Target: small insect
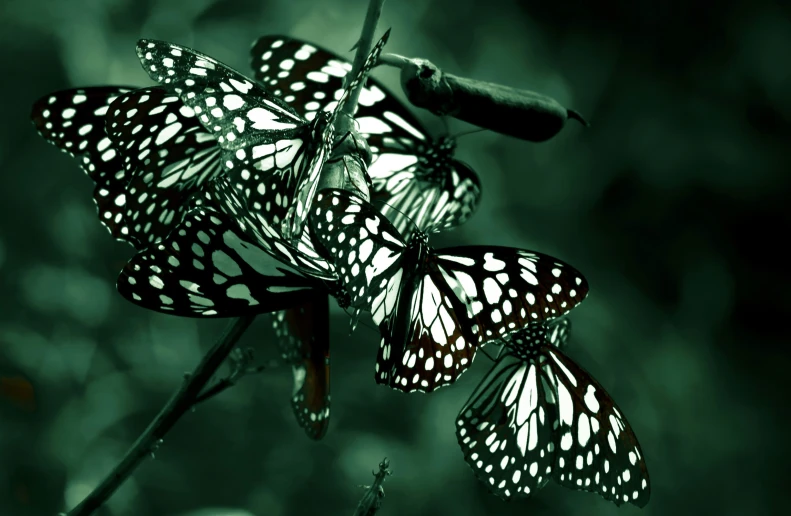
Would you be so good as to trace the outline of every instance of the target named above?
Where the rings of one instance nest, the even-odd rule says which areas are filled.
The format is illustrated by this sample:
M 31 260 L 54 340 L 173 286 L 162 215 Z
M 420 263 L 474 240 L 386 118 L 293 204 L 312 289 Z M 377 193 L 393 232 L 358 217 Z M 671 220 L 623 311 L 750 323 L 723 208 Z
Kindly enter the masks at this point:
M 384 86 L 374 78 L 368 78 L 360 96 L 355 118 L 359 133 L 365 138 L 372 152 L 372 163 L 368 170 L 372 184 L 371 200 L 406 239 L 416 227 L 428 233 L 463 224 L 474 212 L 480 199 L 481 187 L 477 174 L 466 164 L 454 158 L 456 143 L 455 138 L 447 137 L 434 140 L 418 119 Z M 251 51 L 253 72 L 258 81 L 308 119 L 313 119 L 320 113 L 333 110 L 344 92 L 344 80 L 353 66 L 344 58 L 311 43 L 285 36 L 263 36 L 255 42 Z
M 335 266 L 339 281 L 349 295 L 351 307 L 370 311 L 380 331 L 381 341 L 376 363 L 376 382 L 405 392 L 420 391 L 429 392 L 454 382 L 472 363 L 477 346 L 533 323 L 561 316 L 579 304 L 588 294 L 588 284 L 578 271 L 557 259 L 536 252 L 497 246 L 474 246 L 447 248 L 436 251 L 428 246 L 426 234 L 417 230 L 407 242 L 390 223 L 369 203 L 345 190 L 326 189 L 319 192 L 310 220 L 311 231 L 324 253 Z
M 610 396 L 596 380 L 561 351 L 569 338 L 570 320 L 564 319 L 534 324 L 503 338 L 504 352 L 464 405 L 456 420 L 456 436 L 466 460 L 478 478 L 502 499 L 528 498 L 552 479 L 565 487 L 597 493 L 618 505 L 628 502 L 643 508 L 650 496 L 649 478 L 643 455 L 634 432 Z

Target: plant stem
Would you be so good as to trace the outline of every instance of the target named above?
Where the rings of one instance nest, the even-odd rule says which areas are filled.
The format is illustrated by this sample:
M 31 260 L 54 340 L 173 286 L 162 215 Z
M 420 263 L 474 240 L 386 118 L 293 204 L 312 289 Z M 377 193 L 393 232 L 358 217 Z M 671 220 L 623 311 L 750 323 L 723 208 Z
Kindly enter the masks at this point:
M 379 64 L 400 68 L 404 68 L 408 64 L 410 64 L 413 60 L 404 56 L 398 54 L 388 53 L 382 53 L 379 58 Z
M 356 53 L 352 69 L 347 76 L 350 79 L 356 77 L 357 73 L 363 68 L 367 57 L 372 47 L 377 25 L 385 0 L 370 0 L 363 27 L 360 38 L 357 43 L 356 48 Z M 347 115 L 353 117 L 358 101 L 360 93 L 366 81 L 362 81 L 354 90 L 350 92 L 349 97 L 344 106 L 342 113 Z M 338 117 L 339 120 L 345 117 Z
M 74 508 L 68 512 L 65 516 L 88 516 L 102 506 L 145 459 L 153 454 L 161 443 L 162 439 L 176 423 L 195 403 L 205 386 L 230 353 L 241 336 L 251 324 L 255 316 L 246 316 L 234 320 L 226 329 L 224 333 L 211 349 L 203 358 L 192 373 L 186 375 L 181 386 L 133 445 L 120 462 L 88 496 Z

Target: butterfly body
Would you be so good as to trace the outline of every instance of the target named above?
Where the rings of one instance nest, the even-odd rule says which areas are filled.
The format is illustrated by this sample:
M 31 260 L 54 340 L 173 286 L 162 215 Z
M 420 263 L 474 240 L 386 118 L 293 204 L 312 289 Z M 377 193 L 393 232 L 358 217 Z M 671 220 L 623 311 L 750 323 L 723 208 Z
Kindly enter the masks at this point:
M 382 339 L 382 345 L 387 349 L 383 352 L 388 356 L 392 353 L 400 356 L 412 337 L 410 333 L 412 310 L 416 295 L 419 291 L 421 279 L 426 272 L 429 266 L 430 249 L 427 235 L 421 231 L 417 231 L 408 242 L 405 248 L 402 260 L 405 265 L 401 282 L 398 288 L 398 294 L 394 311 L 394 316 L 391 323 L 381 325 L 381 331 L 389 335 Z M 377 316 L 373 321 L 381 323 Z

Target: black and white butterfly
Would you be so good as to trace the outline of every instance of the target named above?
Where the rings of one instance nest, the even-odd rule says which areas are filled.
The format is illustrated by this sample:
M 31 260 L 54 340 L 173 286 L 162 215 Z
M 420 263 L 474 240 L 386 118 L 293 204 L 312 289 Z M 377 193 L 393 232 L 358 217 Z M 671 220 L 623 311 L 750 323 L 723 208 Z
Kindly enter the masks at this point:
M 572 267 L 552 257 L 531 251 L 495 246 L 472 246 L 448 248 L 436 251 L 428 246 L 426 233 L 415 231 L 407 243 L 391 223 L 370 204 L 344 190 L 326 189 L 319 192 L 310 219 L 311 230 L 318 243 L 319 252 L 323 251 L 334 264 L 340 281 L 350 297 L 350 306 L 370 311 L 382 335 L 376 366 L 376 381 L 406 392 L 417 391 L 429 392 L 452 383 L 471 365 L 477 346 L 533 323 L 561 316 L 579 304 L 587 296 L 588 286 L 582 275 Z
M 372 181 L 371 200 L 406 239 L 415 227 L 430 232 L 463 224 L 476 209 L 481 193 L 480 180 L 469 166 L 453 157 L 456 141 L 449 137 L 433 140 L 418 119 L 385 86 L 370 77 L 361 93 L 355 117 L 360 132 L 366 139 L 373 153 L 373 159 L 368 171 Z M 343 81 L 353 67 L 347 60 L 314 44 L 285 36 L 263 36 L 254 43 L 251 52 L 254 75 L 263 85 L 310 120 L 319 113 L 333 110 L 344 91 Z
M 481 481 L 493 492 L 504 499 L 529 497 L 552 479 L 565 487 L 597 493 L 618 505 L 628 502 L 643 508 L 650 496 L 649 478 L 643 455 L 634 432 L 610 396 L 595 379 L 560 350 L 568 338 L 570 327 L 568 318 L 548 323 L 531 325 L 503 339 L 504 352 L 461 409 L 456 421 L 456 435 L 467 462 Z
M 373 48 L 360 72 L 347 86 L 333 111 L 314 118 L 311 122 L 301 116 L 280 99 L 240 73 L 214 59 L 192 49 L 161 41 L 141 40 L 137 47 L 138 56 L 144 68 L 152 79 L 175 90 L 184 104 L 193 110 L 201 124 L 214 135 L 223 151 L 223 164 L 234 183 L 241 190 L 254 190 L 260 183 L 258 175 L 272 173 L 287 174 L 292 177 L 293 189 L 276 199 L 287 208 L 287 216 L 281 222 L 280 231 L 286 239 L 293 240 L 300 236 L 316 191 L 321 170 L 330 153 L 333 140 L 333 124 L 351 90 L 357 86 L 374 66 L 389 36 L 389 30 Z
M 95 184 L 93 195 L 97 208 L 100 222 L 108 229 L 113 237 L 136 246 L 141 245 L 136 236 L 130 232 L 124 216 L 126 198 L 124 192 L 128 180 L 121 153 L 105 132 L 105 117 L 113 100 L 136 88 L 121 86 L 100 86 L 65 90 L 46 95 L 34 103 L 31 118 L 38 132 L 43 138 L 79 161 L 82 168 Z
M 272 252 L 280 243 L 261 234 L 256 221 L 248 217 L 230 184 L 221 177 L 207 183 L 201 190 L 200 203 L 194 203 L 170 233 L 159 242 L 140 252 L 129 261 L 118 278 L 117 289 L 124 297 L 143 307 L 165 313 L 189 317 L 234 317 L 265 313 L 270 314 L 283 359 L 293 368 L 294 380 L 293 409 L 299 423 L 311 438 L 320 439 L 326 431 L 329 419 L 329 297 L 335 297 L 342 308 L 348 306 L 348 298 L 335 281 L 315 279 L 319 271 L 285 265 L 291 255 L 277 255 L 290 252 L 284 243 L 282 251 Z

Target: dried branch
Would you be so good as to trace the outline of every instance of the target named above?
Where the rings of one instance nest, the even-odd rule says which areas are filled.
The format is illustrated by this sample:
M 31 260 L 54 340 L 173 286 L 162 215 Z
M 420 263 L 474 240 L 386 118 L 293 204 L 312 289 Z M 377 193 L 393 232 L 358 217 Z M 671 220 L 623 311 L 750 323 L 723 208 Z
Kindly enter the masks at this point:
M 154 452 L 159 448 L 165 435 L 187 411 L 200 401 L 201 392 L 227 357 L 241 336 L 251 324 L 255 316 L 246 316 L 235 320 L 226 328 L 225 332 L 192 372 L 185 375 L 182 385 L 134 444 L 121 461 L 86 498 L 63 516 L 88 516 L 102 506 L 147 457 L 153 457 Z

